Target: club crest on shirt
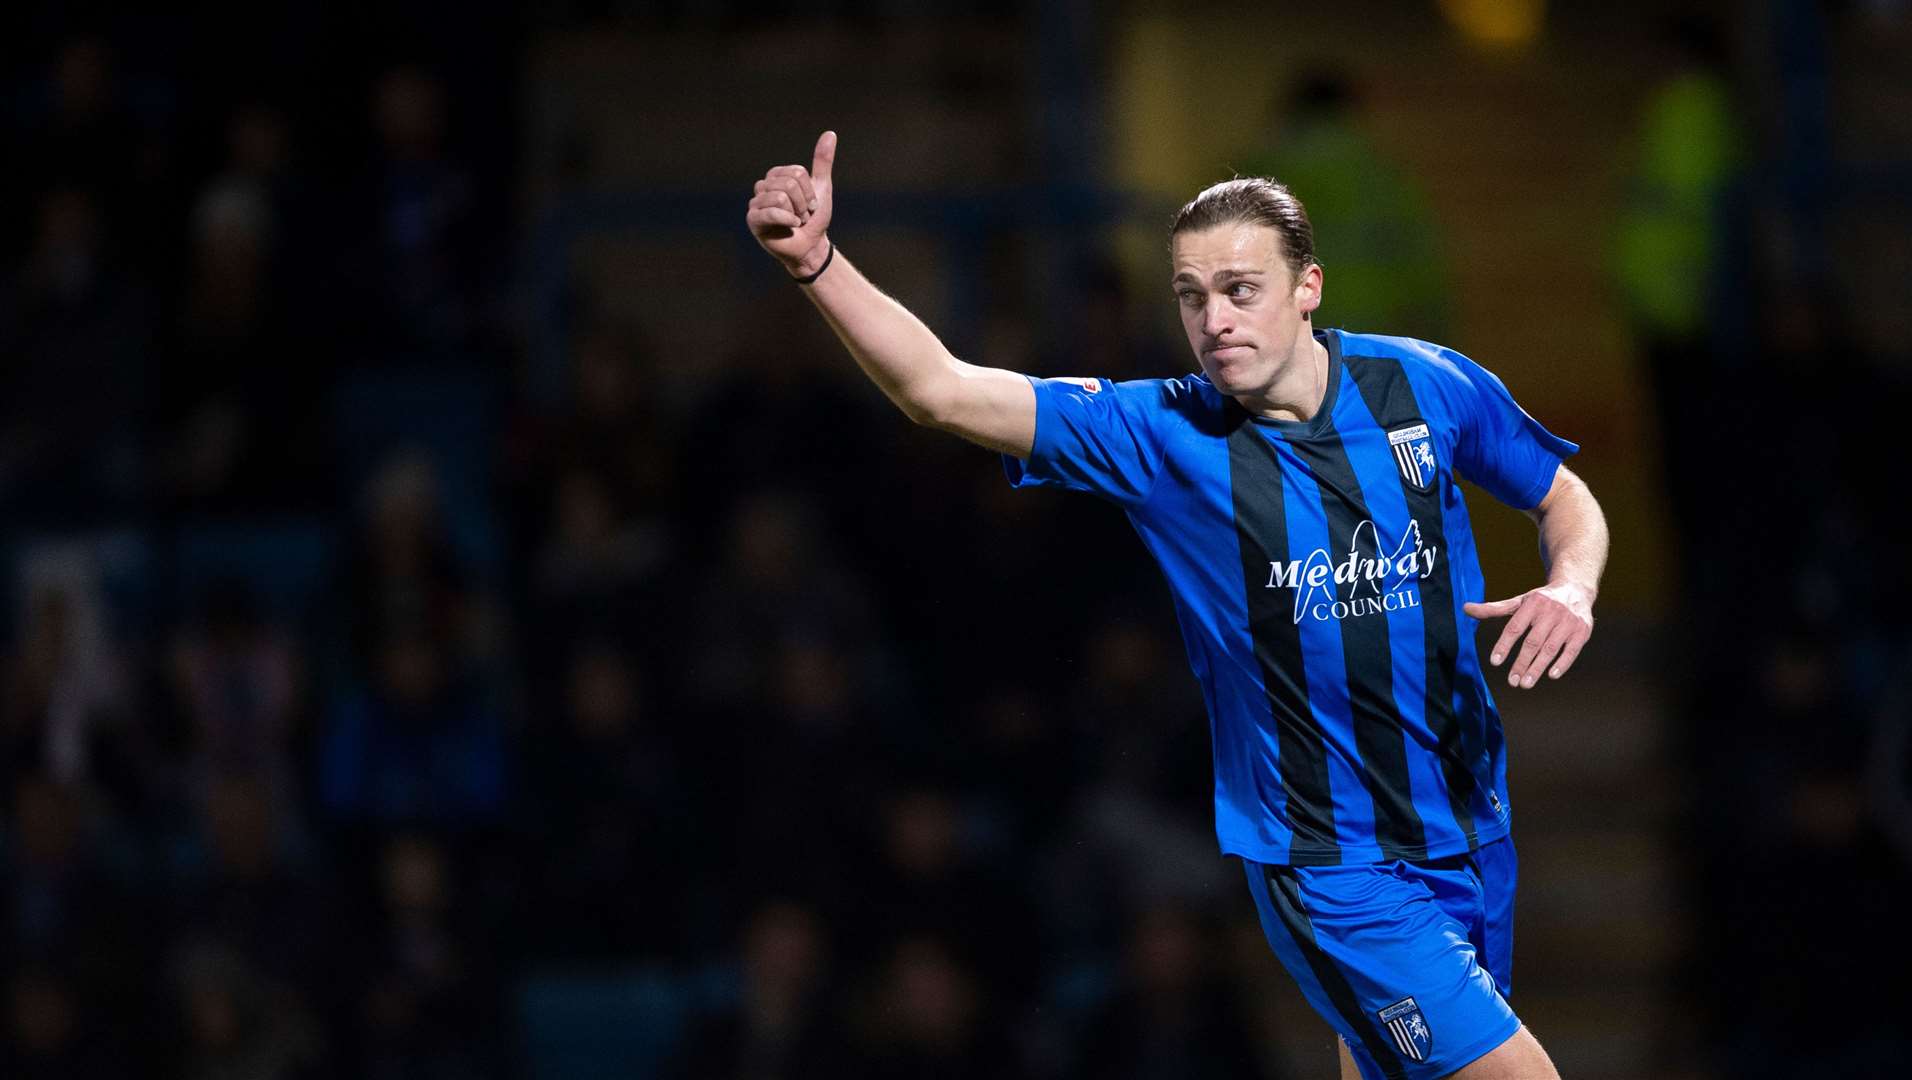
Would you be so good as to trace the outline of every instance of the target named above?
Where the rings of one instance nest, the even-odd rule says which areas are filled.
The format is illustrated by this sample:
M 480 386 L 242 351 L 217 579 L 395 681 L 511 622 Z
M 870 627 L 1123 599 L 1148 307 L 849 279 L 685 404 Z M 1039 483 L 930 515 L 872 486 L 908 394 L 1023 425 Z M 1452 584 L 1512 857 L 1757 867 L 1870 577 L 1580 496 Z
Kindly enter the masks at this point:
M 1429 428 L 1425 423 L 1388 432 L 1388 439 L 1398 468 L 1404 480 L 1420 491 L 1428 490 L 1438 473 Z
M 1431 1033 L 1420 1009 L 1414 998 L 1410 997 L 1380 1010 L 1378 1015 L 1396 1049 L 1405 1057 L 1415 1062 L 1425 1062 L 1431 1050 Z

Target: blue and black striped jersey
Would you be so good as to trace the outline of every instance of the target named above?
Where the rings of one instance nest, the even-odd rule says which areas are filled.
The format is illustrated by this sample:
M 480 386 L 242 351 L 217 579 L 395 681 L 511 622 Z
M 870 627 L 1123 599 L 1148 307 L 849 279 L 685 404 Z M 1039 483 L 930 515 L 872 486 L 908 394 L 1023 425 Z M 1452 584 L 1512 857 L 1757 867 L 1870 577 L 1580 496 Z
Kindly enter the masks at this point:
M 1560 462 L 1578 450 L 1525 414 L 1496 377 L 1456 352 L 1416 340 L 1324 330 L 1317 333 L 1331 356 L 1326 396 L 1313 418 L 1295 423 L 1252 416 L 1199 375 L 1160 380 L 1032 379 L 1038 403 L 1034 447 L 1028 460 L 1004 459 L 1013 484 L 1059 486 L 1098 494 L 1122 506 L 1168 579 L 1190 661 L 1204 694 L 1213 738 L 1217 829 L 1223 852 L 1265 863 L 1314 864 L 1433 858 L 1473 849 L 1508 832 L 1503 737 L 1462 602 L 1483 598 L 1483 583 L 1459 476 L 1517 508 L 1532 508 L 1546 495 Z

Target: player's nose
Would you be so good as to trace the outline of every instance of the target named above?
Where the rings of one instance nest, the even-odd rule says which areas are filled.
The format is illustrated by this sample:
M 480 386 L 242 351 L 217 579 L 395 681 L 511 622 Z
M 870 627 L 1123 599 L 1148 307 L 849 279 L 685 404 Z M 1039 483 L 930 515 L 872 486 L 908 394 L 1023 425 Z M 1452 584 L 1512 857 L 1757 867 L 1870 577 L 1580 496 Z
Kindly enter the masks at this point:
M 1219 337 L 1232 328 L 1232 322 L 1228 318 L 1228 308 L 1212 298 L 1204 307 L 1202 328 L 1205 334 L 1211 339 Z

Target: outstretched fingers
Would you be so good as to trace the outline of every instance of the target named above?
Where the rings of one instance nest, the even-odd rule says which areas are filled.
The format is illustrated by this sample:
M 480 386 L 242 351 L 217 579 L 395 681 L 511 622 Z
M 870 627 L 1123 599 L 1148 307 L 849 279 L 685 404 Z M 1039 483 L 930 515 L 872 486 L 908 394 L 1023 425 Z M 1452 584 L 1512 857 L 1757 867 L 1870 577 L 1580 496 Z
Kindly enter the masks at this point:
M 1549 671 L 1549 678 L 1558 679 L 1567 673 L 1591 635 L 1591 627 L 1577 626 L 1564 643 L 1559 657 Z
M 1567 620 L 1558 613 L 1549 612 L 1535 620 L 1529 629 L 1517 660 L 1509 669 L 1509 684 L 1521 688 L 1530 688 L 1534 686 L 1540 674 L 1552 661 L 1568 634 Z
M 1559 680 L 1569 669 L 1592 634 L 1592 618 L 1577 605 L 1573 593 L 1567 592 L 1565 600 L 1550 586 L 1501 601 L 1464 603 L 1463 612 L 1477 619 L 1511 615 L 1489 654 L 1492 665 L 1499 666 L 1518 650 L 1508 670 L 1508 684 L 1521 688 L 1532 688 L 1543 675 Z
M 1467 602 L 1463 604 L 1463 612 L 1473 618 L 1482 620 L 1510 615 L 1519 609 L 1520 598 L 1511 598 L 1503 600 L 1490 602 Z
M 1491 663 L 1497 666 L 1504 661 L 1531 625 L 1536 615 L 1533 605 L 1520 602 L 1492 648 L 1490 655 Z

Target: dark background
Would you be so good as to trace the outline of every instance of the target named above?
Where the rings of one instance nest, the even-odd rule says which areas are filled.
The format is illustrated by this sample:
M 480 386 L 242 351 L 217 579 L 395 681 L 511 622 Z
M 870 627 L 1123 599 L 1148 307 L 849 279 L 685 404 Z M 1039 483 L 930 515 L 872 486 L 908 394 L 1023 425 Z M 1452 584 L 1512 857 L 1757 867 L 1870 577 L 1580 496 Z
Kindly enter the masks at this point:
M 752 181 L 839 131 L 835 239 L 966 359 L 1035 373 L 1140 378 L 1189 369 L 1164 282 L 1167 216 L 1198 188 L 1240 170 L 1286 178 L 1313 209 L 1327 279 L 1322 324 L 1439 339 L 1500 373 L 1532 413 L 1585 448 L 1575 464 L 1608 508 L 1616 545 L 1592 646 L 1566 682 L 1503 695 L 1523 866 L 1515 1004 L 1569 1077 L 1912 1076 L 1906 971 L 1912 816 L 1905 431 L 1912 310 L 1912 8 L 1898 0 L 1630 6 L 1431 0 L 1248 12 L 1162 5 L 835 3 L 777 8 L 687 3 L 201 5 L 188 17 L 70 4 L 13 4 L 0 22 L 7 105 L 0 124 L 0 1077 L 1290 1077 L 1330 1075 L 1332 1045 L 1263 944 L 1237 867 L 1215 854 L 1206 725 L 1160 580 L 1116 511 L 1082 496 L 1009 492 L 991 455 L 910 425 L 882 400 L 741 225 Z M 1481 546 L 1496 596 L 1539 583 L 1530 523 L 1475 494 Z

